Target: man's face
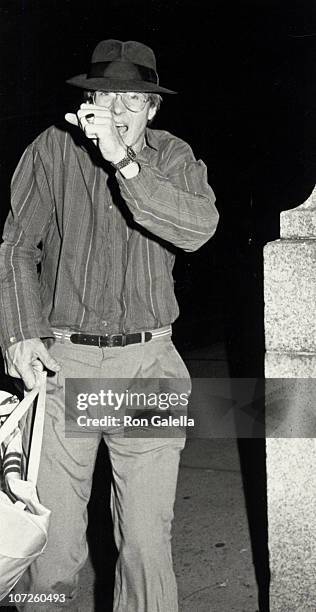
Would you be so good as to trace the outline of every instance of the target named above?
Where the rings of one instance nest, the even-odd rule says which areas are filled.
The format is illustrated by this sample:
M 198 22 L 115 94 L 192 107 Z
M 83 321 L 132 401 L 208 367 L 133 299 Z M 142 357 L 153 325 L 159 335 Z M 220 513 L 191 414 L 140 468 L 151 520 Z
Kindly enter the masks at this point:
M 97 105 L 109 107 L 109 103 L 113 116 L 113 120 L 124 143 L 128 146 L 130 146 L 138 153 L 143 147 L 146 126 L 149 120 L 153 118 L 156 112 L 156 108 L 151 105 L 149 99 L 146 103 L 143 109 L 137 112 L 128 109 L 124 104 L 122 100 L 121 94 L 99 92 L 95 92 L 94 97 L 94 101 Z M 109 97 L 111 97 L 111 101 L 109 102 Z

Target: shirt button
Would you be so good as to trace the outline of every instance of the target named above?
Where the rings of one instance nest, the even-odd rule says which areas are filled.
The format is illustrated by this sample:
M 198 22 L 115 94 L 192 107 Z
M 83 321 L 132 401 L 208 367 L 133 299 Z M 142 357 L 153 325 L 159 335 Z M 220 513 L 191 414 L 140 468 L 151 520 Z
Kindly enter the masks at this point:
M 102 320 L 101 322 L 104 327 L 107 327 L 108 323 L 106 320 Z
M 111 205 L 109 205 L 109 209 L 111 210 L 113 206 Z

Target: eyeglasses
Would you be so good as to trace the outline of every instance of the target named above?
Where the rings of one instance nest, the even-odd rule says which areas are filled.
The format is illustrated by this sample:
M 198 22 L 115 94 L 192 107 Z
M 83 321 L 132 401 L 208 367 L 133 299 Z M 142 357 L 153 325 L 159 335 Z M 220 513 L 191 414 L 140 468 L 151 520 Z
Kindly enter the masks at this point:
M 127 109 L 133 112 L 139 112 L 144 109 L 149 98 L 148 94 L 140 92 L 121 92 L 123 93 L 112 92 L 96 91 L 91 94 L 90 99 L 92 103 L 97 104 L 106 108 L 110 108 L 118 96 L 120 96 L 122 102 Z

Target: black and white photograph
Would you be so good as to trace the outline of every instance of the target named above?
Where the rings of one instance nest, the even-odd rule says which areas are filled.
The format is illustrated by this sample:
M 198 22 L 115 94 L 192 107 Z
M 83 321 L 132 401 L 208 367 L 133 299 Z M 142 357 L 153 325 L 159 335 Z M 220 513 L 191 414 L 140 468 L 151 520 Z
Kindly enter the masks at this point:
M 316 612 L 316 443 L 316 4 L 309 0 L 50 0 L 0 0 L 0 228 L 0 610 L 11 612 Z

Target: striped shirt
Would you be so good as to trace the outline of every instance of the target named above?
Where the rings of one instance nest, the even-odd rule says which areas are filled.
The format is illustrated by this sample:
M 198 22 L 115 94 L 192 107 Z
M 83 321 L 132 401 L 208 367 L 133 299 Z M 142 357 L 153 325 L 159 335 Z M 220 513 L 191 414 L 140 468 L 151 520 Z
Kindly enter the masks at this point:
M 26 149 L 14 174 L 12 182 L 12 208 L 6 221 L 0 253 L 0 342 L 3 350 L 16 341 L 36 337 L 52 337 L 51 326 L 62 327 L 93 334 L 122 333 L 155 329 L 172 323 L 178 315 L 178 307 L 174 293 L 172 273 L 176 247 L 193 252 L 209 239 L 215 231 L 218 220 L 214 194 L 207 182 L 207 172 L 203 161 L 196 161 L 190 148 L 185 142 L 165 131 L 146 129 L 146 145 L 138 155 L 140 171 L 136 177 L 127 179 L 101 158 L 99 151 L 77 128 L 64 130 L 53 126 L 45 131 Z

